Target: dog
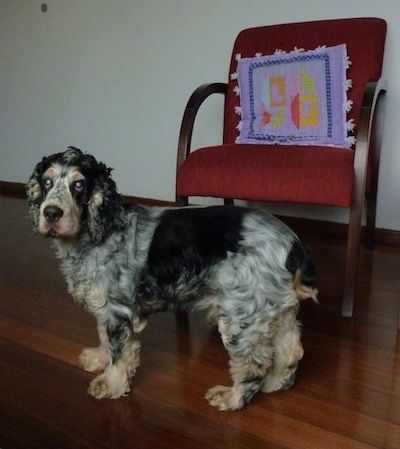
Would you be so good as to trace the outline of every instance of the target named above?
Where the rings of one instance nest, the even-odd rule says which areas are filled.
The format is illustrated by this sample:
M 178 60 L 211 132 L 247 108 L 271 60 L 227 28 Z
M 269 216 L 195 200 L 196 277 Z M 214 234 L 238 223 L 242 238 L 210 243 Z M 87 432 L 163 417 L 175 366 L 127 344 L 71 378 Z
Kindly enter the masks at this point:
M 300 336 L 300 324 L 296 318 L 300 301 L 309 298 L 317 301 L 317 273 L 311 253 L 299 240 L 292 230 L 270 214 L 259 210 L 235 206 L 183 207 L 148 207 L 137 205 L 124 205 L 108 166 L 74 147 L 69 147 L 66 151 L 45 157 L 36 166 L 26 186 L 29 211 L 34 230 L 42 236 L 51 238 L 71 295 L 76 302 L 96 317 L 100 347 L 84 349 L 79 358 L 84 369 L 91 372 L 102 371 L 90 384 L 88 393 L 97 398 L 118 398 L 130 392 L 131 383 L 140 363 L 140 345 L 138 335 L 146 325 L 148 317 L 155 312 L 194 308 L 207 310 L 207 321 L 217 324 L 223 343 L 229 355 L 232 386 L 216 386 L 207 391 L 206 400 L 220 410 L 236 410 L 245 407 L 258 391 L 270 392 L 288 389 L 293 385 L 298 362 L 304 356 Z

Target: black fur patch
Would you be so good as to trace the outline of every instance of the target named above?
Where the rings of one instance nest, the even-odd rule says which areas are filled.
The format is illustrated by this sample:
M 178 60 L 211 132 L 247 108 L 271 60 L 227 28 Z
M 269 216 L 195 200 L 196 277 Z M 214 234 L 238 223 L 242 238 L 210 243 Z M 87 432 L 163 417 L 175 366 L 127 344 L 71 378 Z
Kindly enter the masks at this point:
M 312 287 L 316 287 L 318 278 L 317 272 L 313 258 L 310 249 L 306 247 L 299 241 L 295 241 L 286 261 L 286 267 L 291 273 L 295 274 L 298 269 L 302 270 L 301 271 L 301 281 L 305 286 Z
M 248 210 L 244 208 L 228 206 L 216 206 L 204 208 L 187 208 L 166 210 L 162 214 L 158 225 L 155 230 L 150 246 L 146 264 L 141 272 L 140 279 L 136 290 L 137 298 L 138 314 L 143 317 L 156 311 L 170 310 L 189 307 L 201 296 L 207 296 L 212 288 L 212 280 L 207 281 L 210 269 L 217 263 L 227 257 L 228 252 L 238 252 L 241 236 L 243 217 Z M 181 285 L 185 285 L 184 291 L 177 291 Z
M 190 277 L 197 275 L 206 268 L 225 258 L 228 252 L 237 252 L 241 235 L 243 217 L 248 211 L 244 208 L 229 206 L 213 206 L 215 207 L 176 209 L 168 210 L 164 212 L 156 229 L 149 250 L 147 265 L 147 273 L 156 279 L 158 284 L 171 284 L 178 280 L 185 272 Z

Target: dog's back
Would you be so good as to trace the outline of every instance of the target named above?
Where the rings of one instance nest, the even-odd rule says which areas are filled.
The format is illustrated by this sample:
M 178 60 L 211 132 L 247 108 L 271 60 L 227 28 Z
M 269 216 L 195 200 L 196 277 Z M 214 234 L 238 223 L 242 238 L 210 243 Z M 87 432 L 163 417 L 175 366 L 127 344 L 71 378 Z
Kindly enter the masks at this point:
M 296 290 L 301 291 L 300 297 L 310 297 L 315 298 L 316 272 L 310 252 L 302 245 L 295 234 L 284 224 L 270 214 L 255 209 L 233 206 L 213 206 L 211 207 L 192 207 L 164 210 L 158 217 L 158 222 L 150 242 L 147 260 L 142 272 L 141 281 L 137 290 L 138 294 L 139 308 L 148 313 L 160 310 L 169 310 L 188 305 L 195 305 L 207 296 L 219 289 L 218 283 L 225 284 L 229 278 L 243 279 L 251 277 L 259 277 L 260 284 L 270 284 L 270 290 L 278 290 L 277 295 L 273 294 L 264 300 L 275 302 L 274 296 L 280 298 L 282 288 L 292 288 L 294 281 Z M 289 280 L 284 284 L 283 279 Z

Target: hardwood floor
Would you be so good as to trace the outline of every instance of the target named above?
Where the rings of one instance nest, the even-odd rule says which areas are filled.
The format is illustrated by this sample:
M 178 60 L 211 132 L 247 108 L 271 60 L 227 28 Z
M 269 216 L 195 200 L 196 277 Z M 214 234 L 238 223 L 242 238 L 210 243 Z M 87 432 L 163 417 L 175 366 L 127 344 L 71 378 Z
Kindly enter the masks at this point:
M 300 363 L 296 385 L 290 391 L 268 395 L 259 393 L 247 409 L 237 412 L 220 412 L 209 406 L 204 398 L 205 391 L 214 384 L 229 384 L 227 355 L 215 329 L 206 327 L 200 313 L 191 313 L 188 320 L 173 314 L 161 314 L 153 317 L 142 335 L 142 363 L 128 397 L 116 400 L 95 400 L 85 393 L 93 374 L 84 372 L 78 365 L 78 355 L 84 347 L 97 345 L 94 319 L 74 304 L 68 293 L 49 242 L 31 234 L 25 200 L 0 196 L 0 449 L 60 448 L 219 448 L 323 449 L 400 448 L 400 361 L 398 345 L 397 319 L 400 294 L 400 249 L 377 247 L 374 252 L 362 250 L 354 319 L 348 320 L 340 318 L 340 295 L 344 261 L 344 244 L 340 241 L 302 236 L 313 248 L 320 272 L 320 305 L 304 304 L 301 309 L 305 355 Z

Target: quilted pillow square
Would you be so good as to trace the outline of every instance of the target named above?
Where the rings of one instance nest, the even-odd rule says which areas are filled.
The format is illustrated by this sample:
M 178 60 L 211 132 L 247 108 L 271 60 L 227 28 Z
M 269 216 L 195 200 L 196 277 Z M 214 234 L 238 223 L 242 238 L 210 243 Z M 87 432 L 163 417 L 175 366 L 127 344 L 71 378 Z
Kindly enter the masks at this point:
M 352 120 L 347 121 L 347 113 L 351 108 L 351 101 L 347 100 L 347 92 L 352 82 L 346 78 L 346 71 L 350 64 L 345 43 L 332 47 L 323 46 L 311 51 L 296 49 L 289 53 L 278 51 L 273 55 L 250 58 L 242 58 L 237 54 L 238 64 L 237 73 L 238 87 L 237 92 L 240 96 L 241 106 L 237 112 L 242 117 L 238 127 L 240 132 L 236 143 L 318 145 L 329 145 L 342 148 L 350 148 L 355 141 L 354 137 L 349 137 L 348 132 L 353 130 Z

